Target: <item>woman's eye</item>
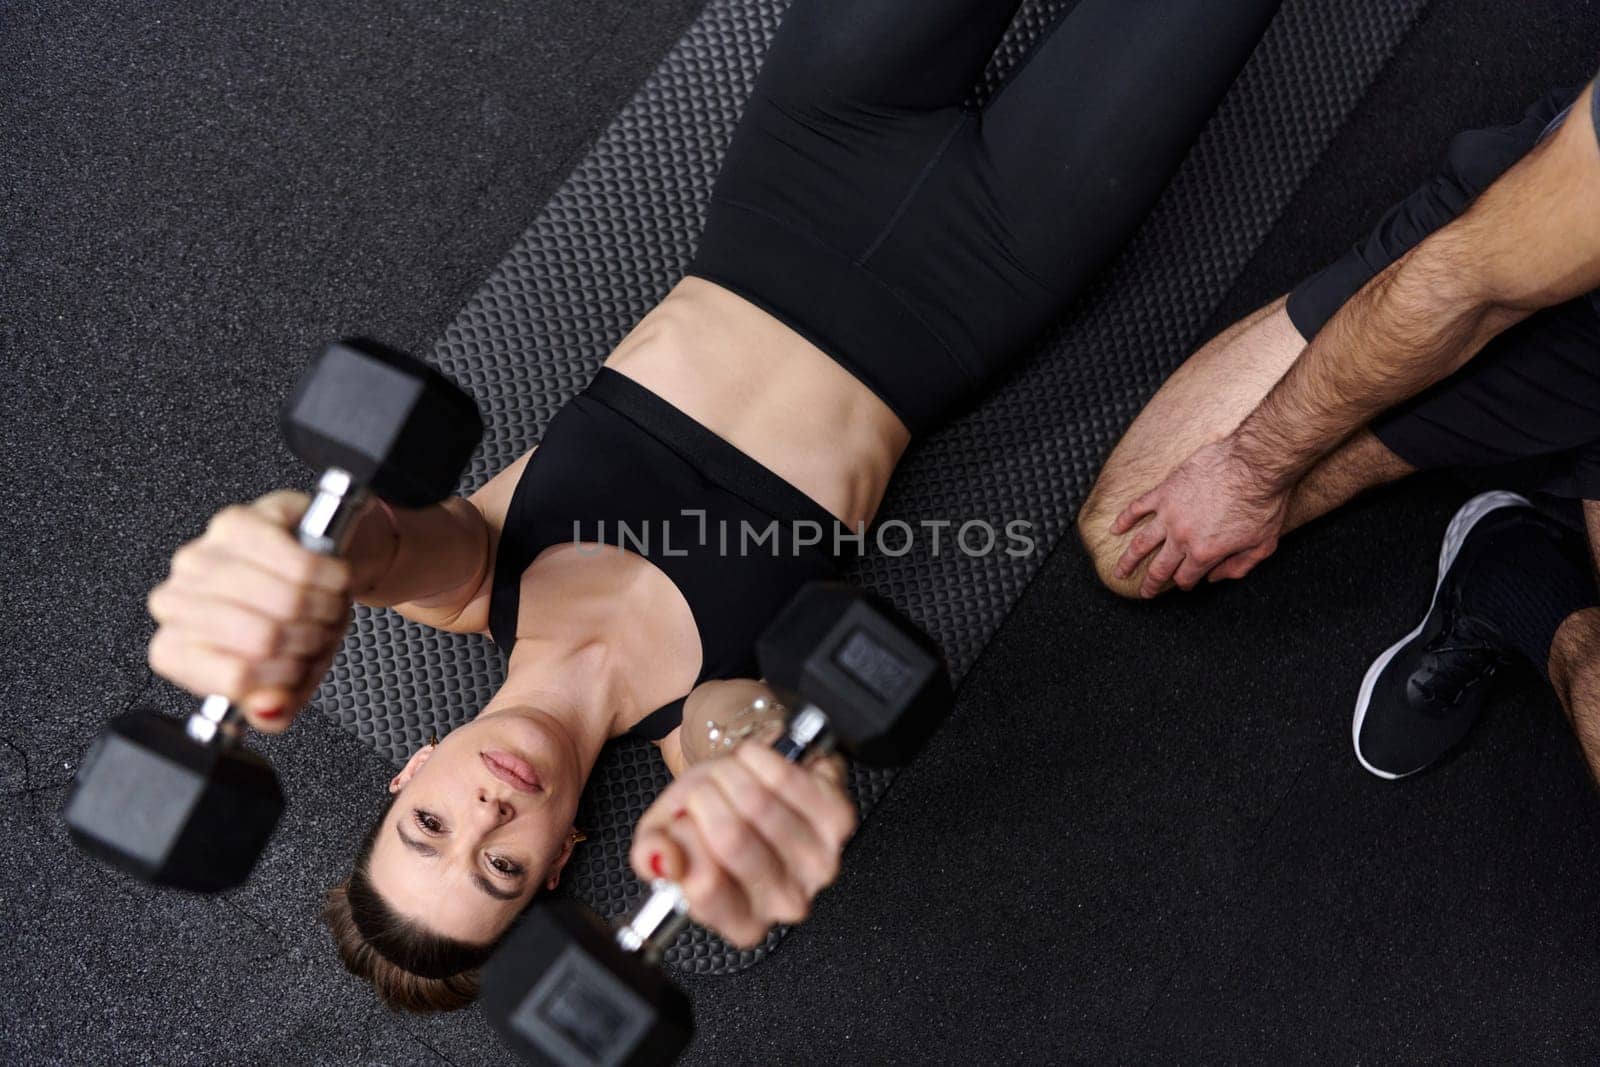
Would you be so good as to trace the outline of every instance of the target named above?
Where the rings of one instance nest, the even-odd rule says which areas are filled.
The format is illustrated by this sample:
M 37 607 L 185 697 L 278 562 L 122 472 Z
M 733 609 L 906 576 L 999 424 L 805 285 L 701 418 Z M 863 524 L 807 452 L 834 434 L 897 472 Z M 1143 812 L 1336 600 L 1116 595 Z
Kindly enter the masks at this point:
M 522 867 L 518 864 L 500 857 L 490 856 L 489 861 L 491 866 L 498 872 L 510 876 L 514 876 L 522 873 Z
M 443 825 L 437 817 L 420 809 L 414 809 L 414 820 L 419 827 L 429 833 L 434 834 L 443 833 Z

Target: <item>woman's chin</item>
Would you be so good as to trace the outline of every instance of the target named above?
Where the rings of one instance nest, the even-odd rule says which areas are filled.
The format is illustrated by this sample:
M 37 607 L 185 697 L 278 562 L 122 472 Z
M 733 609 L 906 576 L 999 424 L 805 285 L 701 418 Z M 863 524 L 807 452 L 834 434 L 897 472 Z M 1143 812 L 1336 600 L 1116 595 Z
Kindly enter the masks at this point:
M 472 744 L 481 752 L 501 749 L 531 764 L 545 788 L 566 783 L 573 777 L 575 756 L 571 743 L 557 721 L 550 715 L 536 708 L 513 708 L 481 716 L 463 729 L 473 730 Z

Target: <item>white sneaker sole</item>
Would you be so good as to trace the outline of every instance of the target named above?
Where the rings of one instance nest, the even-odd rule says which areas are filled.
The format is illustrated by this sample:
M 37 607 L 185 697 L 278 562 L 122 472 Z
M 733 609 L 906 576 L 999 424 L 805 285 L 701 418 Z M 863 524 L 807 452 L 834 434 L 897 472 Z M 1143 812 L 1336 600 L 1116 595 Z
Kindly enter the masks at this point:
M 1447 528 L 1441 548 L 1435 588 L 1427 611 L 1414 629 L 1392 645 L 1373 661 L 1363 678 L 1352 722 L 1352 744 L 1357 759 L 1368 772 L 1382 779 L 1397 780 L 1426 768 L 1402 773 L 1393 773 L 1379 769 L 1366 760 L 1360 748 L 1360 733 L 1378 677 L 1401 649 L 1421 633 L 1433 611 L 1444 578 L 1474 526 L 1492 511 L 1508 506 L 1529 506 L 1529 502 L 1518 494 L 1506 491 L 1489 491 L 1473 497 L 1458 510 Z

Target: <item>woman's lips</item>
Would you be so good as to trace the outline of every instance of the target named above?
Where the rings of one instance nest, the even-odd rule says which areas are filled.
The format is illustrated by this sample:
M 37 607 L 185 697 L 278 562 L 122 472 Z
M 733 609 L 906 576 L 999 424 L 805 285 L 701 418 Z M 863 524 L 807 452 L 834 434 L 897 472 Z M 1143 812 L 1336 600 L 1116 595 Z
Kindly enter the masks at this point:
M 543 791 L 543 785 L 537 773 L 529 762 L 519 757 L 503 751 L 480 752 L 481 760 L 492 775 L 518 792 L 535 794 Z

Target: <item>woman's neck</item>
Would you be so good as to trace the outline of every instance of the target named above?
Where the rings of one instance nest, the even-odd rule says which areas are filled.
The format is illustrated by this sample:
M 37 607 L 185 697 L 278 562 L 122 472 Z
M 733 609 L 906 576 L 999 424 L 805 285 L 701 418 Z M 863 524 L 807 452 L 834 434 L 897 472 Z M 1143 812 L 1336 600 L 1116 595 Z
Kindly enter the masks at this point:
M 584 775 L 591 769 L 606 741 L 623 731 L 619 724 L 631 722 L 639 717 L 637 706 L 610 646 L 596 640 L 575 640 L 570 636 L 526 634 L 520 635 L 509 659 L 505 681 L 480 712 L 479 716 L 535 708 L 562 725 L 571 740 Z

